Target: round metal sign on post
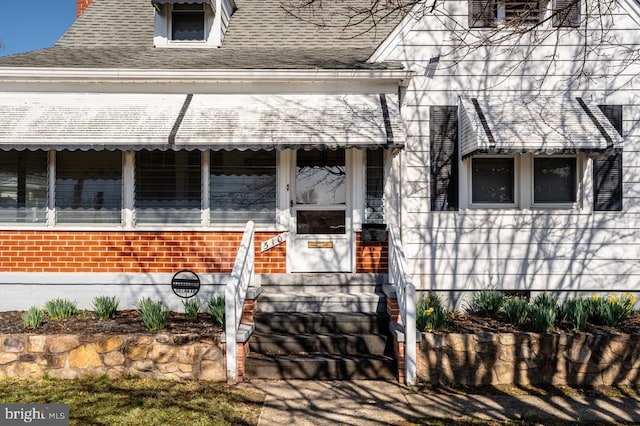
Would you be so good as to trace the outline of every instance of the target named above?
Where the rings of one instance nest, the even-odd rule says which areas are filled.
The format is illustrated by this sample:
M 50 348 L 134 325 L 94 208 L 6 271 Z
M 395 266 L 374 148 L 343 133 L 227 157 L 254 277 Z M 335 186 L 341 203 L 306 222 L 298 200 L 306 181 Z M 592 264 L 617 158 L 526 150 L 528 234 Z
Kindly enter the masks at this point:
M 200 286 L 200 280 L 197 274 L 189 270 L 181 270 L 174 275 L 171 282 L 172 291 L 179 297 L 184 298 L 190 298 L 195 296 L 199 292 Z

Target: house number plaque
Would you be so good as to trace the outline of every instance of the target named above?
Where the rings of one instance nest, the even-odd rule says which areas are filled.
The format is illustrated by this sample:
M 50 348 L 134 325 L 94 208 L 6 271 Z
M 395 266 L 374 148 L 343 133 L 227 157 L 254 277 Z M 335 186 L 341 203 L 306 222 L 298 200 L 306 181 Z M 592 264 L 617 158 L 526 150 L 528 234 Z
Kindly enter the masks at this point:
M 287 237 L 287 232 L 280 234 L 268 240 L 261 243 L 261 252 L 263 252 L 269 250 L 274 247 L 286 241 Z

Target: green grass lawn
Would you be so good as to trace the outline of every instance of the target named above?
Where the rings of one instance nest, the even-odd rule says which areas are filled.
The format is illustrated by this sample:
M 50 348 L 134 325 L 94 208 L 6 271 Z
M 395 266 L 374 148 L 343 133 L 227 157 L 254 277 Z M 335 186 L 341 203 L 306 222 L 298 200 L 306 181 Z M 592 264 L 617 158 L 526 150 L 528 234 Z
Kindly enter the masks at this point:
M 104 378 L 85 378 L 77 380 L 66 380 L 46 379 L 35 381 L 29 381 L 8 379 L 0 380 L 0 403 L 62 403 L 70 405 L 70 424 L 83 425 L 156 425 L 160 424 L 175 425 L 257 425 L 263 399 L 262 395 L 248 393 L 223 384 L 209 384 L 194 382 L 177 382 L 132 378 L 112 380 Z

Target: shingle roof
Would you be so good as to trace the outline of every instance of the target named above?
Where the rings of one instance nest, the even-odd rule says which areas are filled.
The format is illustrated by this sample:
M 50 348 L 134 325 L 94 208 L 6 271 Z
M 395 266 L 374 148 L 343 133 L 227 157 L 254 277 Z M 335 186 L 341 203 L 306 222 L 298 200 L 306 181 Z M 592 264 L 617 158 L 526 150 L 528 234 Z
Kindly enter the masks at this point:
M 322 8 L 307 12 L 304 17 L 295 17 L 284 9 L 281 0 L 236 0 L 237 10 L 232 18 L 222 47 L 218 49 L 166 49 L 153 47 L 154 10 L 150 0 L 95 0 L 52 48 L 0 58 L 0 67 L 40 67 L 178 69 L 227 69 L 231 68 L 256 69 L 330 69 L 397 68 L 397 64 L 369 64 L 365 62 L 377 47 L 399 22 L 402 16 L 396 14 L 381 20 L 374 25 L 370 21 L 357 25 L 349 25 L 352 7 L 366 7 L 370 0 L 334 0 L 320 3 Z M 317 25 L 312 21 L 323 22 L 324 26 Z

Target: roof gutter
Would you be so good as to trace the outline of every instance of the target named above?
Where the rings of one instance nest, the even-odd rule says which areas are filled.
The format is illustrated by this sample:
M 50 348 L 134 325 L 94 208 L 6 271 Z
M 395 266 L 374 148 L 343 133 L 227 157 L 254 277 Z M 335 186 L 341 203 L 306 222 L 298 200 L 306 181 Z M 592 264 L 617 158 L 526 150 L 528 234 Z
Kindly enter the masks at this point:
M 202 70 L 188 69 L 184 70 L 168 69 L 143 70 L 139 69 L 97 69 L 75 68 L 44 68 L 0 67 L 0 83 L 69 83 L 73 82 L 114 83 L 245 83 L 310 82 L 360 81 L 394 82 L 403 85 L 408 84 L 413 72 L 405 70 L 297 70 L 267 69 L 262 70 L 248 69 Z

